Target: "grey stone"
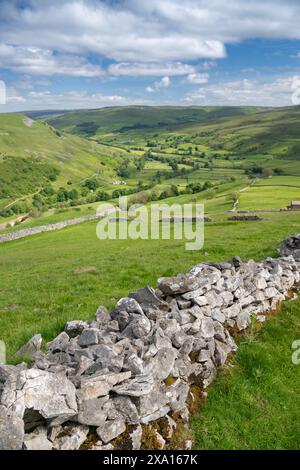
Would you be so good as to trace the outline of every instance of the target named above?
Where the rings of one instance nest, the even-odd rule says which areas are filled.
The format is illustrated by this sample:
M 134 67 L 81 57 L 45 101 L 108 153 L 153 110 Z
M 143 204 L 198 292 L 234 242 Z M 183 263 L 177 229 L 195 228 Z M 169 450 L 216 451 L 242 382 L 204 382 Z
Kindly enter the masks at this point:
M 199 361 L 197 362 L 205 362 L 211 359 L 211 352 L 207 349 L 202 349 L 200 352 L 197 360 Z
M 31 369 L 27 370 L 22 370 L 18 373 L 17 380 L 13 389 L 10 388 L 2 391 L 1 401 L 8 403 L 12 410 L 20 417 L 26 416 L 27 426 L 30 426 L 30 420 L 36 421 L 35 415 L 39 415 L 41 418 L 46 419 L 53 425 L 60 424 L 75 416 L 77 412 L 77 408 L 74 385 L 63 375 L 56 375 L 49 372 L 36 369 Z M 26 413 L 31 410 L 35 413 Z
M 84 329 L 78 339 L 78 344 L 83 347 L 94 345 L 99 343 L 99 333 L 98 329 L 94 328 L 87 328 L 89 329 Z
M 158 350 L 162 348 L 168 348 L 172 347 L 172 344 L 170 339 L 165 333 L 162 329 L 161 327 L 157 327 L 154 331 L 152 339 L 155 347 Z
M 215 333 L 214 324 L 213 320 L 211 318 L 205 317 L 201 320 L 201 327 L 200 332 L 203 337 L 205 339 L 213 337 Z
M 131 380 L 127 381 L 120 385 L 113 388 L 113 391 L 118 394 L 127 396 L 138 397 L 149 394 L 153 389 L 155 384 L 152 375 L 144 375 L 135 377 Z
M 107 395 L 112 390 L 115 385 L 124 381 L 128 380 L 131 376 L 131 371 L 119 373 L 112 373 L 101 375 L 97 375 L 89 377 L 82 377 L 81 382 L 81 399 L 86 400 L 96 398 Z
M 145 416 L 141 418 L 141 423 L 146 424 L 147 424 L 152 421 L 155 421 L 165 416 L 170 412 L 171 408 L 168 406 L 164 406 L 155 412 L 149 415 Z
M 138 314 L 143 315 L 144 313 L 141 307 L 137 301 L 133 298 L 126 297 L 128 298 L 122 298 L 118 301 L 114 310 L 114 313 L 124 311 L 128 313 L 134 313 Z
M 124 360 L 124 356 L 120 354 L 116 354 L 110 346 L 104 345 L 98 345 L 93 351 L 95 357 L 97 357 L 97 364 L 102 368 L 107 368 L 111 371 L 116 373 L 120 372 L 123 367 Z
M 186 301 L 196 302 L 196 299 L 199 298 L 203 297 L 204 293 L 208 290 L 205 288 L 203 286 L 192 291 L 189 291 L 181 295 L 182 298 Z M 206 303 L 206 298 L 205 301 Z M 201 300 L 200 301 L 201 303 Z
M 165 418 L 167 424 L 168 425 L 163 427 L 167 429 L 164 431 L 164 435 L 166 439 L 171 439 L 173 435 L 175 430 L 176 430 L 177 426 L 176 422 L 168 415 L 166 415 Z
M 188 312 L 190 311 L 188 310 L 180 310 L 177 308 L 176 308 L 172 310 L 171 315 L 178 323 L 180 326 L 190 323 L 194 321 L 194 318 L 192 314 Z
M 200 282 L 195 276 L 191 275 L 182 275 L 182 274 L 175 277 L 163 278 L 159 278 L 158 283 L 159 289 L 165 294 L 169 294 L 171 295 L 176 294 L 180 294 L 195 290 L 200 287 Z
M 24 345 L 15 353 L 15 357 L 19 357 L 23 355 L 28 355 L 26 356 L 32 357 L 36 352 L 40 351 L 42 343 L 42 337 L 40 334 L 36 334 Z
M 181 330 L 179 330 L 173 335 L 172 340 L 172 344 L 177 348 L 181 348 L 186 340 L 189 339 L 187 334 L 185 333 Z
M 143 430 L 142 432 L 142 427 L 139 425 L 138 425 L 135 430 L 132 431 L 129 435 L 130 438 L 132 442 L 132 450 L 140 450 L 141 448 L 142 438 Z
M 111 316 L 107 309 L 103 306 L 101 306 L 97 309 L 96 314 L 96 320 L 100 327 L 104 327 L 108 325 L 111 320 Z
M 219 309 L 214 309 L 212 312 L 212 319 L 215 320 L 216 320 L 221 323 L 225 323 L 226 318 L 224 313 Z
M 62 437 L 58 437 L 54 442 L 54 446 L 56 450 L 78 450 L 85 441 L 87 437 L 89 431 L 89 427 L 82 425 L 73 424 L 64 428 L 64 434 Z
M 70 339 L 67 333 L 66 332 L 62 332 L 52 341 L 47 344 L 48 350 L 52 352 L 53 353 L 64 351 L 65 351 Z
M 135 299 L 141 307 L 144 312 L 148 316 L 149 312 L 151 315 L 151 320 L 155 312 L 152 310 L 163 310 L 168 311 L 168 304 L 157 296 L 154 289 L 149 286 L 144 287 L 146 288 L 141 289 L 136 292 L 129 294 L 129 297 Z
M 208 304 L 213 308 L 218 307 L 222 307 L 224 304 L 224 300 L 221 295 L 217 294 L 214 290 L 209 290 L 205 295 L 206 301 L 207 299 L 207 304 Z
M 177 297 L 176 300 L 177 300 L 177 304 L 180 309 L 186 309 L 192 306 L 192 302 L 188 300 L 182 299 L 184 298 Z
M 75 321 L 71 321 L 66 324 L 64 330 L 68 335 L 71 338 L 73 338 L 81 334 L 84 329 L 88 328 L 88 323 L 80 320 L 73 320 Z
M 105 406 L 109 401 L 109 396 L 107 395 L 103 397 L 88 399 L 89 400 L 81 399 L 81 395 L 80 390 L 77 394 L 78 402 L 78 414 L 77 419 L 79 423 L 86 425 L 93 426 L 97 426 L 97 427 L 101 425 L 105 422 L 107 418 L 108 410 Z
M 53 448 L 53 444 L 47 437 L 47 428 L 45 427 L 39 427 L 31 433 L 24 436 L 24 448 L 27 450 L 52 450 Z
M 219 367 L 223 366 L 225 363 L 227 359 L 228 354 L 231 352 L 231 348 L 225 343 L 224 343 L 217 340 L 215 342 L 215 353 L 214 357 L 216 366 Z
M 144 372 L 143 362 L 135 353 L 131 353 L 126 357 L 123 368 L 125 370 L 130 370 L 133 376 L 134 375 L 140 375 Z
M 81 356 L 76 368 L 76 373 L 77 375 L 81 375 L 85 373 L 94 363 L 94 360 L 84 356 Z
M 270 287 L 266 289 L 265 288 L 264 294 L 266 299 L 270 299 L 277 296 L 278 295 L 278 291 L 274 287 Z
M 21 450 L 24 437 L 24 423 L 21 417 L 20 417 L 14 412 L 1 405 L 0 406 L 0 450 Z
M 124 432 L 125 432 L 126 428 L 125 422 L 122 418 L 117 420 L 107 421 L 103 426 L 99 427 L 98 427 L 96 431 L 101 440 L 106 444 L 108 443 L 117 437 Z
M 33 367 L 36 368 L 43 370 L 47 370 L 49 368 L 50 364 L 50 363 L 45 354 L 40 351 L 39 351 L 32 355 L 33 363 Z
M 239 330 L 240 331 L 247 328 L 249 326 L 250 322 L 250 315 L 247 309 L 244 309 L 238 316 L 236 320 L 236 323 Z
M 138 411 L 136 406 L 130 398 L 125 396 L 117 395 L 112 397 L 112 400 L 115 407 L 117 411 L 121 414 L 128 424 L 138 424 L 140 419 Z

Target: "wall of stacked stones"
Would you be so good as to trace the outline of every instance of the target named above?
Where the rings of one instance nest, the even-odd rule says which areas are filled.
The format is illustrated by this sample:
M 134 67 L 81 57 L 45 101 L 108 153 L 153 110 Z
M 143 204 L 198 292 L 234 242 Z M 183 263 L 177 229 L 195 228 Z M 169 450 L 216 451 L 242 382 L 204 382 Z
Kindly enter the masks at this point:
M 214 379 L 218 371 L 238 348 L 233 337 L 248 327 L 251 321 L 263 322 L 298 285 L 300 278 L 300 234 L 283 241 L 279 259 L 268 258 L 262 262 L 242 261 L 237 257 L 226 263 L 201 263 L 184 275 L 158 279 L 158 289 L 147 287 L 119 300 L 111 313 L 103 307 L 98 308 L 94 321 L 75 320 L 66 324 L 63 332 L 42 350 L 42 336 L 36 335 L 20 349 L 19 355 L 27 354 L 33 360 L 30 367 L 23 363 L 16 366 L 0 365 L 0 449 L 135 449 L 192 448 L 192 436 L 189 425 L 190 413 L 206 395 L 205 391 Z

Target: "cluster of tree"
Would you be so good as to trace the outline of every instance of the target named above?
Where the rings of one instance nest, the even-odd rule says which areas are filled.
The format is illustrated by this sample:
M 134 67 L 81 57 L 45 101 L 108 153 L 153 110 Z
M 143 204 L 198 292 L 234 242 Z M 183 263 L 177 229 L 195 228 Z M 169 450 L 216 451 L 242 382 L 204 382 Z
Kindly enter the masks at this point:
M 268 177 L 273 175 L 277 175 L 277 176 L 285 174 L 283 169 L 281 168 L 275 168 L 273 169 L 265 168 L 256 164 L 249 167 L 245 170 L 245 174 L 250 178 L 263 177 Z
M 198 193 L 204 191 L 213 187 L 213 184 L 210 182 L 212 181 L 207 181 L 202 184 L 200 183 L 190 183 L 186 186 L 186 190 L 185 192 L 189 194 L 193 194 Z

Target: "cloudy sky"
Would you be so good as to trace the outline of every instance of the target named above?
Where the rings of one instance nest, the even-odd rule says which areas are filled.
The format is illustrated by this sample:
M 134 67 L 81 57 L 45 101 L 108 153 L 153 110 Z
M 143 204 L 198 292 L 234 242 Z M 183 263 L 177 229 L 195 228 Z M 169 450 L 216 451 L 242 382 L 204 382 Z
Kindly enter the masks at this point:
M 280 106 L 293 104 L 292 97 L 300 86 L 300 0 L 294 0 L 112 0 L 0 0 L 0 79 L 6 86 L 6 104 L 0 104 L 0 112 L 35 109 L 71 109 L 133 104 L 190 105 L 257 105 Z

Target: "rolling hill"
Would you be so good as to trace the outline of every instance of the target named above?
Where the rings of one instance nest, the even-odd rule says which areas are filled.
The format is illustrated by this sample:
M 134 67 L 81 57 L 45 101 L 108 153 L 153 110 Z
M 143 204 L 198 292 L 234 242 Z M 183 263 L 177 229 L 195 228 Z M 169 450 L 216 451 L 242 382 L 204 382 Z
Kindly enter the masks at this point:
M 68 182 L 76 185 L 85 179 L 97 174 L 105 181 L 111 180 L 115 175 L 115 168 L 122 160 L 122 154 L 126 154 L 122 150 L 100 145 L 83 138 L 58 131 L 47 124 L 33 120 L 20 114 L 1 114 L 0 120 L 0 203 L 2 207 L 12 200 L 32 193 L 47 182 L 53 184 L 55 188 L 66 185 Z
M 93 110 L 69 112 L 63 115 L 55 117 L 48 117 L 47 121 L 55 127 L 60 128 L 72 133 L 88 136 L 102 135 L 106 133 L 126 133 L 132 131 L 150 131 L 163 129 L 168 130 L 198 123 L 204 123 L 226 117 L 233 117 L 251 114 L 256 112 L 260 108 L 250 107 L 219 107 L 215 106 L 207 107 L 193 107 L 158 106 L 154 107 L 148 106 L 130 106 L 126 107 L 111 107 Z

